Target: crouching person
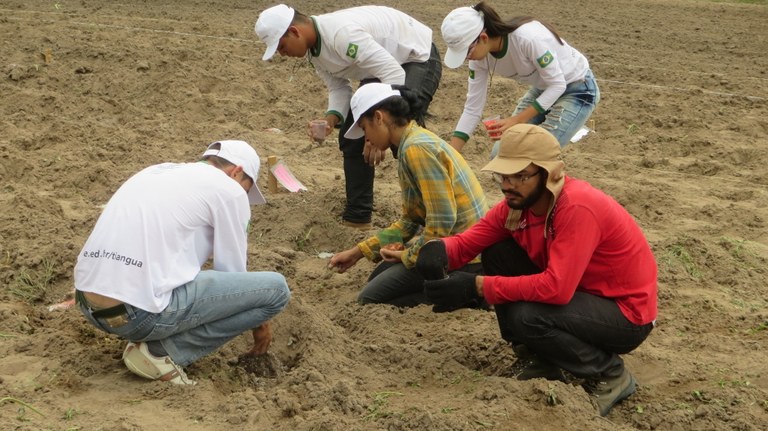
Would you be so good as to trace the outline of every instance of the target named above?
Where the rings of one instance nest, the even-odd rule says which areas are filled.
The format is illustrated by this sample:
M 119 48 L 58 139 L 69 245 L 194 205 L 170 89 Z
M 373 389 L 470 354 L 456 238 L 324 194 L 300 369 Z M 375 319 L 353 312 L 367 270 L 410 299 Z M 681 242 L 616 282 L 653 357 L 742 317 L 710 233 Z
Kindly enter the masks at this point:
M 85 318 L 97 328 L 128 340 L 122 359 L 129 370 L 145 378 L 181 384 L 195 384 L 182 369 L 247 330 L 252 330 L 254 341 L 250 354 L 257 355 L 267 352 L 272 339 L 270 320 L 284 309 L 290 299 L 290 292 L 284 277 L 276 272 L 246 272 L 247 230 L 251 215 L 250 205 L 266 203 L 257 185 L 260 161 L 256 152 L 247 142 L 228 140 L 210 144 L 199 163 L 164 163 L 145 168 L 127 180 L 109 200 L 78 257 L 74 273 L 77 303 Z M 212 255 L 212 270 L 200 269 Z
M 615 200 L 587 183 L 565 175 L 558 142 L 549 132 L 538 126 L 519 123 L 502 134 L 499 154 L 482 169 L 490 171 L 504 194 L 504 201 L 492 208 L 480 221 L 463 233 L 427 243 L 421 249 L 416 266 L 425 278 L 425 295 L 435 303 L 445 306 L 481 297 L 494 306 L 502 337 L 511 344 L 526 365 L 517 377 L 522 380 L 533 378 L 563 379 L 562 369 L 585 381 L 584 388 L 593 396 L 601 415 L 605 417 L 614 405 L 634 393 L 636 383 L 620 356 L 637 348 L 652 331 L 657 314 L 657 266 L 645 236 L 631 215 Z M 458 268 L 478 253 L 482 254 L 483 276 L 456 271 L 444 276 L 446 269 Z
M 352 97 L 351 106 L 354 122 L 345 135 L 354 139 L 365 137 L 374 148 L 382 152 L 389 148 L 398 159 L 397 172 L 401 190 L 401 217 L 384 230 L 351 248 L 336 254 L 329 260 L 329 268 L 343 273 L 364 257 L 375 262 L 379 256 L 385 260 L 374 271 L 358 297 L 360 304 L 385 303 L 401 307 L 411 307 L 428 302 L 423 293 L 423 278 L 414 268 L 420 247 L 430 239 L 448 236 L 472 226 L 487 210 L 486 197 L 478 180 L 468 164 L 456 150 L 430 131 L 418 125 L 415 120 L 421 110 L 419 96 L 405 87 L 379 83 L 370 83 L 359 88 Z M 444 312 L 463 307 L 483 307 L 481 303 L 472 301 L 465 304 L 457 304 L 449 309 L 438 307 L 433 310 Z M 461 270 L 479 272 L 480 264 L 468 262 Z

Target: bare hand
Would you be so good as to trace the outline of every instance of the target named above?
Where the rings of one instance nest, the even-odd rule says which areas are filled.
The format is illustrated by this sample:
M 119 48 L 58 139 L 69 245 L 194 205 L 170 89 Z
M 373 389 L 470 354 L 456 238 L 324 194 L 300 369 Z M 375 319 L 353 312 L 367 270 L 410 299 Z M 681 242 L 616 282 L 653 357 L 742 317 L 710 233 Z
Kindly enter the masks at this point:
M 312 133 L 311 126 L 312 121 L 308 121 L 306 125 L 306 133 L 310 140 L 310 141 L 314 142 Z
M 401 244 L 399 249 L 387 248 L 380 248 L 380 254 L 383 260 L 389 262 L 402 262 L 402 255 L 404 251 Z
M 386 150 L 383 151 L 376 148 L 369 142 L 371 141 L 366 140 L 363 151 L 364 160 L 371 166 L 374 167 L 381 163 L 384 159 L 386 155 Z
M 496 136 L 498 140 L 502 133 L 509 128 L 516 124 L 520 122 L 516 116 L 511 116 L 513 117 L 502 118 L 487 126 L 487 131 L 489 136 Z
M 463 147 L 466 143 L 467 142 L 458 137 L 454 136 L 451 136 L 449 144 L 453 147 L 458 151 L 461 151 Z
M 252 330 L 254 341 L 254 347 L 247 353 L 255 356 L 262 355 L 266 353 L 271 345 L 272 339 L 271 322 L 264 322 L 262 325 Z
M 526 123 L 537 115 L 539 114 L 536 108 L 531 105 L 527 107 L 516 115 L 509 117 L 500 119 L 487 127 L 489 136 L 497 136 L 496 139 L 500 139 L 500 135 L 509 128 L 517 124 Z
M 325 119 L 318 120 L 313 120 L 308 122 L 306 128 L 306 132 L 311 142 L 316 143 L 321 142 L 328 137 L 333 129 L 333 126 Z M 316 130 L 312 130 L 316 127 L 312 123 L 325 121 L 324 131 L 319 135 Z
M 363 255 L 359 248 L 356 246 L 352 248 L 336 254 L 331 258 L 328 264 L 328 268 L 339 273 L 343 273 L 356 264 L 356 263 Z

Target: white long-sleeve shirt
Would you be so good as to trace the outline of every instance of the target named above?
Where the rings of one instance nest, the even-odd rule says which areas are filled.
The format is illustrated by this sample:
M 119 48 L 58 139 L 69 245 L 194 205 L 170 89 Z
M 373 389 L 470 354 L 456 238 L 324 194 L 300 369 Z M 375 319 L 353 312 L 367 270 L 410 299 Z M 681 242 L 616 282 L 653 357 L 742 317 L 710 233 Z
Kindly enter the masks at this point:
M 362 6 L 337 11 L 330 13 L 311 17 L 317 33 L 318 39 L 315 47 L 310 50 L 310 61 L 329 89 L 328 113 L 333 113 L 343 119 L 348 114 L 350 101 L 353 91 L 350 80 L 361 80 L 369 78 L 377 78 L 383 83 L 401 85 L 405 83 L 405 72 L 400 65 L 412 62 L 424 62 L 429 59 L 432 42 L 432 30 L 417 20 L 398 10 L 382 6 Z
M 166 163 L 148 167 L 128 179 L 110 199 L 79 255 L 74 274 L 76 289 L 86 292 L 93 292 L 116 299 L 149 312 L 159 313 L 169 304 L 173 289 L 194 279 L 205 262 L 213 255 L 213 269 L 219 271 L 246 272 L 247 227 L 251 213 L 246 191 L 218 168 L 205 163 Z
M 458 122 L 454 134 L 463 138 L 468 138 L 480 120 L 487 98 L 488 85 L 492 76 L 503 76 L 544 91 L 536 100 L 542 110 L 548 110 L 565 91 L 567 84 L 583 79 L 589 69 L 589 63 L 585 56 L 565 42 L 562 46 L 552 33 L 538 21 L 532 21 L 522 25 L 515 31 L 507 35 L 501 51 L 494 55 L 489 54 L 484 60 L 469 60 L 468 92 L 463 112 Z

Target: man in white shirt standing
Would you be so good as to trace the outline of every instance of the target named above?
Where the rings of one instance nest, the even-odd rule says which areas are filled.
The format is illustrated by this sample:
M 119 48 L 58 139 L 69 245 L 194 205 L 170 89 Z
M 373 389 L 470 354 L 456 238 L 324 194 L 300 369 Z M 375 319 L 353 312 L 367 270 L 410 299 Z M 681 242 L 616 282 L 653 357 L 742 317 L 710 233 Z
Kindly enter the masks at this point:
M 432 40 L 432 30 L 414 18 L 398 10 L 381 6 L 360 6 L 315 16 L 307 16 L 282 3 L 265 10 L 260 14 L 255 26 L 256 35 L 268 46 L 262 60 L 269 60 L 276 52 L 283 56 L 306 57 L 326 84 L 329 92 L 328 107 L 324 118 L 328 124 L 327 133 L 340 124 L 339 143 L 344 159 L 346 206 L 342 217 L 344 225 L 365 229 L 370 228 L 373 203 L 374 166 L 382 160 L 384 152 L 367 145 L 364 138 L 350 139 L 343 136 L 353 123 L 350 107 L 350 100 L 354 92 L 351 81 L 360 81 L 361 86 L 372 81 L 395 85 L 404 85 L 417 93 L 423 107 L 416 117 L 417 122 L 423 126 L 426 112 L 438 87 L 442 72 L 440 55 Z
M 131 371 L 145 378 L 181 384 L 195 384 L 181 369 L 249 329 L 253 331 L 254 345 L 249 354 L 259 355 L 266 352 L 272 340 L 270 320 L 284 309 L 290 299 L 290 292 L 284 277 L 276 272 L 246 272 L 247 231 L 251 214 L 249 205 L 266 203 L 257 185 L 260 160 L 255 150 L 245 141 L 225 140 L 210 144 L 199 163 L 164 163 L 145 168 L 127 180 L 110 199 L 78 257 L 74 273 L 77 300 L 80 310 L 91 324 L 104 331 L 130 340 L 123 354 L 124 363 Z M 212 257 L 212 270 L 201 271 L 201 267 Z

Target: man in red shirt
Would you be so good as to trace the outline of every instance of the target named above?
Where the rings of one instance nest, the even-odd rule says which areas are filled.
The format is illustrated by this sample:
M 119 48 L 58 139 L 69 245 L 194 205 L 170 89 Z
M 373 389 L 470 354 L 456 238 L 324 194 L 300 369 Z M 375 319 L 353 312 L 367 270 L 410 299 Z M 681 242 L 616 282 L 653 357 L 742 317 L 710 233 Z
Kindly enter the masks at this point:
M 494 306 L 502 336 L 528 364 L 517 377 L 522 380 L 538 377 L 563 380 L 563 370 L 585 381 L 583 386 L 595 398 L 601 415 L 605 416 L 615 404 L 635 392 L 635 381 L 619 355 L 635 350 L 653 330 L 657 313 L 657 265 L 646 238 L 633 218 L 617 201 L 585 182 L 566 176 L 557 140 L 542 127 L 519 123 L 502 134 L 500 153 L 482 169 L 491 172 L 506 198 L 477 223 L 461 234 L 428 242 L 421 250 L 416 266 L 425 278 L 425 293 L 435 304 L 449 308 L 481 297 Z M 461 267 L 481 252 L 484 275 L 455 272 L 445 277 L 445 271 Z

